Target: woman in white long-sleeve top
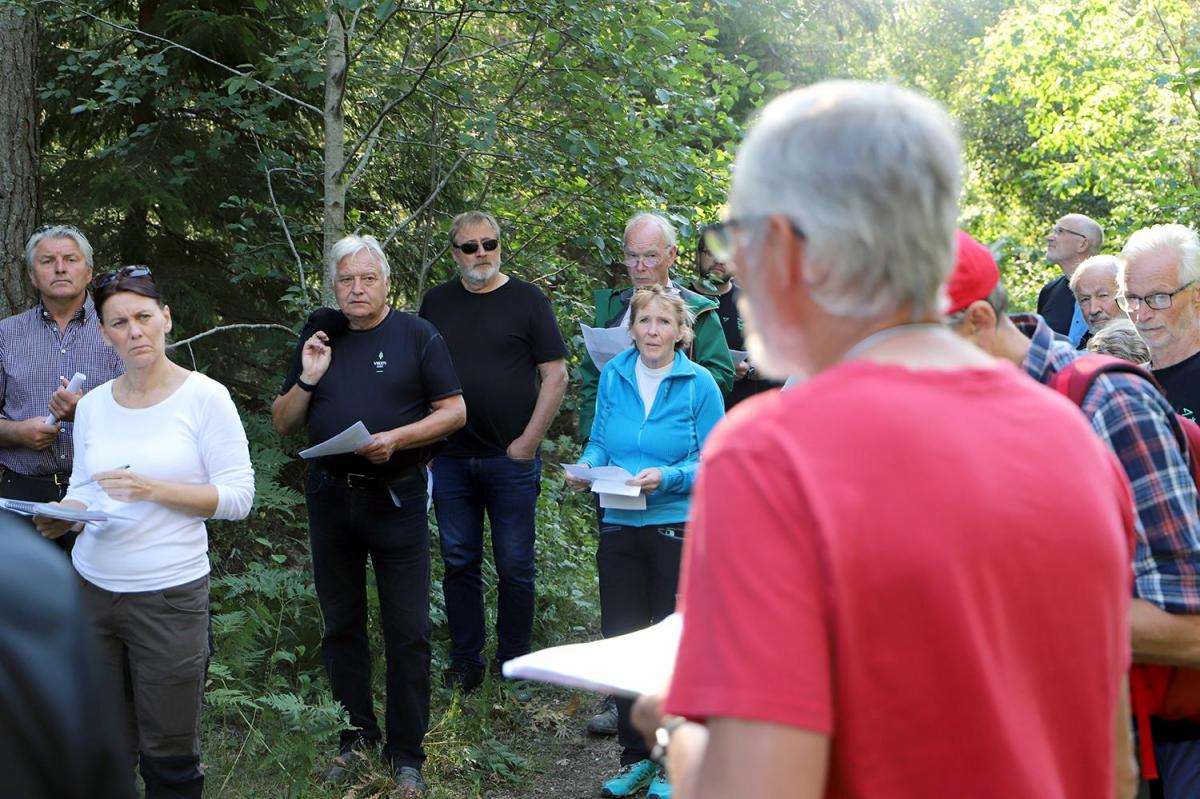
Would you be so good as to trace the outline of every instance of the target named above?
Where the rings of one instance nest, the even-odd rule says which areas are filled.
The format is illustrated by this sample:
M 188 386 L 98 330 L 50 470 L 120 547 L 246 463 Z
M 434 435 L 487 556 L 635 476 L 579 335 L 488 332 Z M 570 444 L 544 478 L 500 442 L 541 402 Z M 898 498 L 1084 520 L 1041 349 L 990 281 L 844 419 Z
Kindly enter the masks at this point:
M 125 363 L 125 374 L 88 392 L 76 407 L 74 434 L 75 458 L 70 487 L 62 505 L 111 513 L 109 521 L 86 526 L 71 556 L 83 583 L 85 602 L 97 628 L 114 695 L 125 698 L 127 679 L 133 688 L 131 702 L 125 702 L 131 779 L 138 760 L 148 797 L 200 797 L 204 779 L 199 767 L 199 719 L 208 649 L 208 545 L 205 519 L 244 519 L 253 501 L 254 485 L 246 435 L 226 387 L 168 360 L 165 337 L 171 328 L 171 314 L 148 267 L 134 266 L 96 276 L 91 286 L 103 336 Z M 36 524 L 44 536 L 57 537 L 68 529 L 68 523 L 38 517 Z

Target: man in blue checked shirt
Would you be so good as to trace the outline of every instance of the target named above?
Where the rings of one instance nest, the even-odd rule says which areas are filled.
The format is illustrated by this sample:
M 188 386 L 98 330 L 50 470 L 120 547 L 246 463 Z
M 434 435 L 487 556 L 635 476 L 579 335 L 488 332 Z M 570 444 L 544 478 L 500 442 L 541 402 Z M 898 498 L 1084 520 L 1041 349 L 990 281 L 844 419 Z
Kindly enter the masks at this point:
M 92 276 L 93 250 L 85 235 L 69 224 L 39 228 L 26 243 L 25 258 L 29 276 L 40 297 L 34 308 L 0 321 L 0 497 L 40 501 L 58 501 L 65 493 L 72 466 L 73 450 L 71 432 L 75 406 L 82 393 L 119 375 L 124 369 L 118 356 L 102 342 L 94 305 L 86 289 Z M 87 375 L 83 390 L 73 393 L 65 387 L 76 372 Z M 75 535 L 58 538 L 57 543 L 69 552 Z M 55 423 L 45 421 L 52 415 Z
M 1129 480 L 1134 500 L 1136 538 L 1133 561 L 1134 595 L 1130 618 L 1134 662 L 1200 668 L 1200 511 L 1187 453 L 1181 449 L 1172 426 L 1173 409 L 1165 397 L 1146 379 L 1126 372 L 1099 375 L 1080 407 L 1098 436 L 1116 455 Z M 950 306 L 946 324 L 990 354 L 1010 361 L 1042 384 L 1049 384 L 1056 373 L 1081 354 L 1059 339 L 1041 317 L 1025 314 L 1006 316 L 1008 298 L 989 250 L 963 234 L 955 270 L 949 281 Z M 1168 799 L 1200 796 L 1200 726 L 1189 721 L 1166 721 L 1152 717 L 1151 731 L 1163 792 L 1154 794 Z

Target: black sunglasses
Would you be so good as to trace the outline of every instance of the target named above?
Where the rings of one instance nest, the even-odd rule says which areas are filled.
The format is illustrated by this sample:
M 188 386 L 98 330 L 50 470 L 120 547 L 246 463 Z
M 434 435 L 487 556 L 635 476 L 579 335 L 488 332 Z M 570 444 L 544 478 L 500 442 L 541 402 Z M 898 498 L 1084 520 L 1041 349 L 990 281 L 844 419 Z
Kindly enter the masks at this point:
M 495 251 L 499 245 L 498 239 L 492 238 L 477 242 L 466 242 L 462 244 L 453 244 L 455 248 L 468 255 L 476 253 L 481 245 L 486 252 Z
M 143 277 L 152 277 L 152 271 L 148 266 L 140 265 L 131 265 L 115 270 L 102 273 L 94 277 L 91 284 L 93 291 L 102 289 L 121 279 Z

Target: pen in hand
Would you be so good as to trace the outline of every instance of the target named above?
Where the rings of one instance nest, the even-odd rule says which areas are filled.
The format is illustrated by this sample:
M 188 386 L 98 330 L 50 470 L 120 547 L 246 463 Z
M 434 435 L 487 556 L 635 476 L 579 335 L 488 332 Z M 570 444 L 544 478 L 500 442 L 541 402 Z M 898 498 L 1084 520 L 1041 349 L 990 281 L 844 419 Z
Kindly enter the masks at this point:
M 84 481 L 83 481 L 76 485 L 71 486 L 71 488 L 76 488 L 85 486 L 96 482 L 96 478 L 90 478 Z M 113 470 L 123 470 L 131 468 L 131 465 L 127 465 L 115 467 Z

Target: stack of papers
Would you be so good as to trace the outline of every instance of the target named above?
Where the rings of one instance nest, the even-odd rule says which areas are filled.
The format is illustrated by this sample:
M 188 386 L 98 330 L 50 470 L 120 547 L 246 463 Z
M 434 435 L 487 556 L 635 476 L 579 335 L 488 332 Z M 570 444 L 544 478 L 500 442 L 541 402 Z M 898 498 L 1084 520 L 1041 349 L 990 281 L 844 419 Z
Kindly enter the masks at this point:
M 634 476 L 622 467 L 610 466 L 590 468 L 575 464 L 560 464 L 571 477 L 591 482 L 591 490 L 598 495 L 600 506 L 604 508 L 642 510 L 646 509 L 646 498 L 640 487 L 627 485 L 626 481 L 631 480 Z
M 342 432 L 325 441 L 303 450 L 298 453 L 300 457 L 306 459 L 350 453 L 354 452 L 370 443 L 374 439 L 362 421 L 358 421 Z
M 588 643 L 559 646 L 528 654 L 506 662 L 502 668 L 504 676 L 511 679 L 531 679 L 563 686 L 629 697 L 647 694 L 661 694 L 668 686 L 673 670 L 682 630 L 682 614 L 675 613 L 656 625 L 633 633 Z
M 595 328 L 581 324 L 585 346 L 588 353 L 598 370 L 603 370 L 604 366 L 616 355 L 632 346 L 632 341 L 627 327 L 603 328 Z
M 7 499 L 0 498 L 0 508 L 26 516 L 38 516 L 75 522 L 92 522 L 101 523 L 113 519 L 132 521 L 131 517 L 97 511 L 87 510 L 56 504 Z

